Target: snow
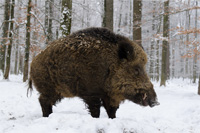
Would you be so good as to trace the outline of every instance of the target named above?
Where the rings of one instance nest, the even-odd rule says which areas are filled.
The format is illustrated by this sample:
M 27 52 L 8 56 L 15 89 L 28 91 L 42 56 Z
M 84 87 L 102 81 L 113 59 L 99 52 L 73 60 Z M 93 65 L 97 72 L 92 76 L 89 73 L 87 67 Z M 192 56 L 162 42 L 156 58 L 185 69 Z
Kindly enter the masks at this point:
M 38 92 L 34 90 L 31 97 L 26 97 L 27 89 L 27 83 L 22 83 L 22 76 L 10 75 L 10 81 L 4 80 L 0 80 L 0 133 L 46 133 L 44 132 L 53 133 L 123 133 L 200 133 L 200 97 L 197 93 L 198 85 L 190 83 L 190 80 L 176 79 L 171 80 L 167 83 L 167 87 L 160 87 L 158 82 L 153 82 L 160 104 L 159 106 L 153 108 L 147 107 L 142 107 L 131 102 L 127 101 L 121 104 L 121 105 L 117 112 L 117 119 L 109 119 L 104 109 L 101 107 L 101 114 L 100 118 L 93 118 L 89 115 L 86 107 L 82 100 L 78 98 L 65 99 L 55 107 L 53 108 L 54 112 L 47 118 L 43 118 L 38 99 Z M 2 79 L 2 74 L 0 77 Z

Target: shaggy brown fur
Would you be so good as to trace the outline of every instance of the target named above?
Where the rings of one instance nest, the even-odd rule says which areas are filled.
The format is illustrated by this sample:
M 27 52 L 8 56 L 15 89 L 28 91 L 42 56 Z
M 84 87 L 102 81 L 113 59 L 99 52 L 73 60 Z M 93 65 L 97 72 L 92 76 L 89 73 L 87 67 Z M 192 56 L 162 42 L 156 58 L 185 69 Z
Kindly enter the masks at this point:
M 155 90 L 154 92 L 153 86 L 145 72 L 145 65 L 147 61 L 147 57 L 143 49 L 138 45 L 127 38 L 113 33 L 105 28 L 89 28 L 74 33 L 64 38 L 59 39 L 53 42 L 43 51 L 34 58 L 31 65 L 30 78 L 29 86 L 31 87 L 32 81 L 40 94 L 39 101 L 41 105 L 44 117 L 48 117 L 51 112 L 52 114 L 52 105 L 59 101 L 64 97 L 74 97 L 76 96 L 82 98 L 87 105 L 90 112 L 93 117 L 99 117 L 101 105 L 105 107 L 109 118 L 115 118 L 115 115 L 120 103 L 126 99 L 128 99 L 136 103 L 144 106 L 148 105 L 152 107 L 157 104 Z

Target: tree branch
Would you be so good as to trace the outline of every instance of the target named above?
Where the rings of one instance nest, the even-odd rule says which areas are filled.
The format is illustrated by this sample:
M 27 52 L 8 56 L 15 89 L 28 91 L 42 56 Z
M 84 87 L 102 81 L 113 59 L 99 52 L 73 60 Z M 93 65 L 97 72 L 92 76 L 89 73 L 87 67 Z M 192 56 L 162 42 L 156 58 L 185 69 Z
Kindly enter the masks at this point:
M 44 27 L 40 21 L 37 17 L 33 12 L 30 12 L 33 17 L 38 21 L 42 28 L 45 35 L 46 36 L 47 35 Z

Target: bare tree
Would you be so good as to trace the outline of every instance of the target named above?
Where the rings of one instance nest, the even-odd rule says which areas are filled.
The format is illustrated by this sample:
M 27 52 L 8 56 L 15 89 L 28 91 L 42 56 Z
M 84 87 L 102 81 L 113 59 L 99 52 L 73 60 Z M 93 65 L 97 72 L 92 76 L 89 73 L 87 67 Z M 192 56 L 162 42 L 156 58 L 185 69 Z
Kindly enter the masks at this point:
M 164 85 L 165 86 L 166 86 L 167 74 L 169 73 L 168 70 L 167 66 L 169 62 L 168 63 L 169 54 L 168 56 L 169 46 L 169 41 L 168 43 L 169 37 L 169 0 L 168 0 L 164 2 L 164 10 L 163 25 L 163 36 L 164 38 L 162 48 L 162 63 L 161 67 L 162 65 L 161 72 L 161 79 L 160 86 Z
M 113 0 L 104 0 L 104 12 L 103 23 L 103 27 L 106 27 L 110 29 L 111 30 L 113 30 Z
M 45 17 L 44 26 L 46 35 L 48 36 L 48 32 L 47 34 L 48 31 L 49 23 L 49 0 L 45 0 Z M 46 46 L 48 43 L 48 37 L 46 37 Z
M 142 37 L 141 26 L 142 22 L 141 24 L 142 14 L 142 0 L 134 0 L 133 5 L 133 40 L 138 43 L 138 44 L 142 46 Z
M 156 76 L 156 81 L 159 81 L 160 75 L 160 64 L 159 66 L 160 62 L 160 51 L 159 50 L 160 46 L 159 45 L 160 41 L 158 39 L 156 42 L 156 58 L 157 56 L 156 63 L 156 70 L 155 70 L 157 75 Z M 162 20 L 162 17 L 160 17 L 157 31 L 157 34 L 160 33 Z
M 33 1 L 31 0 L 28 1 L 27 13 L 27 17 L 26 30 L 26 43 L 25 52 L 24 67 L 23 78 L 23 82 L 26 82 L 27 78 L 28 80 L 28 76 L 29 60 L 29 55 L 30 49 L 29 51 L 30 47 L 30 40 L 31 34 L 30 36 L 31 28 L 30 30 L 31 20 L 31 12 L 30 14 L 32 5 L 31 2 Z
M 62 16 L 61 20 L 60 27 L 62 31 L 62 36 L 66 36 L 70 34 L 71 30 L 71 26 L 72 14 L 72 0 L 62 0 Z
M 49 6 L 49 20 L 48 25 L 49 23 L 48 28 L 47 33 L 48 31 L 47 38 L 48 42 L 51 42 L 53 39 L 52 26 L 53 14 L 53 10 L 54 0 L 50 0 L 49 3 L 50 1 Z
M 54 0 L 46 0 L 45 3 L 45 31 L 47 36 L 46 39 L 46 45 L 53 40 L 52 26 L 53 16 L 53 10 Z
M 185 25 L 187 30 L 189 30 L 191 25 L 191 17 L 190 10 L 187 10 L 186 13 L 186 25 Z M 185 74 L 188 75 L 190 74 L 188 74 L 189 72 L 189 60 L 187 56 L 185 59 Z M 185 52 L 186 51 L 188 50 L 188 46 L 190 42 L 190 35 L 187 31 L 186 38 Z M 188 1 L 188 6 L 190 6 L 190 1 Z
M 193 66 L 193 83 L 196 83 L 197 74 L 196 70 L 197 72 L 197 51 L 196 53 L 197 49 L 197 44 L 198 46 L 197 41 L 197 32 L 195 34 L 195 40 L 196 40 L 194 44 L 194 51 Z M 197 31 L 197 23 L 198 15 L 198 11 L 196 8 L 195 17 L 195 30 Z M 196 6 L 198 6 L 198 2 L 196 0 Z
M 5 0 L 4 13 L 4 17 L 3 28 L 2 41 L 0 47 L 0 71 L 1 69 L 3 73 L 4 72 L 5 66 L 5 57 L 6 45 L 5 45 L 8 41 L 9 25 L 10 9 L 10 0 Z
M 13 35 L 14 23 L 14 19 L 13 21 L 14 17 L 14 12 L 15 4 L 15 0 L 12 0 L 11 7 L 11 15 L 10 13 L 11 18 L 10 25 L 10 29 L 9 36 L 10 42 L 7 49 L 6 64 L 5 72 L 4 75 L 4 79 L 8 79 L 9 78 L 10 66 L 11 57 L 11 53 L 13 42 Z
M 150 78 L 153 79 L 154 77 L 154 60 L 155 46 L 156 42 L 152 39 L 151 41 L 150 48 L 150 58 L 149 59 L 150 63 L 149 70 Z M 153 19 L 152 17 L 152 31 L 154 34 L 155 29 L 156 31 L 155 17 L 156 2 L 154 0 L 153 3 L 153 11 L 154 11 L 152 15 Z

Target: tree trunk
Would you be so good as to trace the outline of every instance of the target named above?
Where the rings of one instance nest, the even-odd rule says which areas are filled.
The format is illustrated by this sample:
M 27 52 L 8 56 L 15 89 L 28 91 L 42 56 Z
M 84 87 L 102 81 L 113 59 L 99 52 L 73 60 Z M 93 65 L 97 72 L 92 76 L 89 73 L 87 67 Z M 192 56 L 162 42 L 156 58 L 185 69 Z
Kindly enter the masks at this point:
M 125 2 L 121 1 L 120 6 L 119 13 L 120 11 L 119 18 L 119 23 L 117 29 L 117 31 L 121 31 L 122 19 L 122 12 L 123 14 L 122 8 L 124 3 Z
M 191 17 L 189 9 L 187 12 L 186 10 L 186 29 L 189 30 L 190 28 L 190 19 Z M 185 73 L 186 75 L 185 74 L 186 77 L 189 76 L 189 60 L 187 56 L 186 55 L 185 62 Z M 190 40 L 189 33 L 187 33 L 186 36 L 186 41 L 185 52 L 186 50 L 186 53 L 189 48 Z M 190 6 L 190 1 L 188 1 L 188 5 Z
M 133 6 L 132 8 L 133 4 L 132 3 L 134 2 L 130 0 L 130 5 L 128 6 L 130 6 L 129 19 L 129 33 L 131 36 L 132 32 L 132 12 L 131 11 L 133 10 Z
M 9 29 L 9 25 L 10 9 L 10 0 L 5 0 L 4 15 L 3 30 L 2 39 L 3 37 L 0 47 L 0 71 L 1 69 L 4 74 L 5 64 L 5 57 L 6 45 L 4 44 L 7 44 L 8 38 Z
M 25 54 L 24 65 L 23 78 L 23 82 L 27 82 L 26 81 L 28 78 L 28 74 L 29 60 L 29 56 L 30 42 L 30 36 L 31 38 L 30 33 L 31 32 L 30 27 L 31 13 L 30 13 L 32 5 L 31 4 L 31 0 L 28 1 L 27 13 L 27 17 L 26 30 L 26 41 Z
M 105 27 L 113 31 L 113 0 L 104 0 L 104 12 L 103 23 L 103 27 Z
M 164 2 L 164 10 L 163 25 L 163 36 L 165 39 L 163 40 L 162 53 L 162 63 L 161 67 L 162 65 L 161 72 L 161 79 L 160 86 L 164 85 L 165 87 L 166 85 L 166 83 L 168 72 L 167 64 L 168 66 L 169 64 L 168 65 L 169 61 L 168 63 L 167 58 L 169 58 L 168 52 L 169 50 L 168 51 L 169 47 L 169 41 L 168 43 L 169 35 L 169 1 L 170 0 Z
M 156 44 L 154 40 L 153 39 L 151 40 L 150 49 L 150 58 L 149 59 L 150 63 L 149 70 L 150 78 L 153 79 L 154 77 L 154 69 L 155 65 L 154 67 L 155 61 L 154 63 L 155 56 L 154 58 L 155 48 L 155 44 Z M 154 28 L 156 27 L 155 20 L 155 12 L 153 12 L 152 17 L 152 32 L 153 34 L 151 35 L 154 35 L 156 29 Z M 157 2 L 153 1 L 153 11 L 155 11 L 156 7 L 156 3 Z M 153 36 L 151 37 L 153 38 Z
M 32 40 L 32 45 L 33 47 L 37 47 L 38 45 L 38 39 L 37 41 L 39 33 L 38 31 L 37 22 L 37 18 L 34 17 L 33 23 L 34 27 L 34 29 L 32 35 L 33 33 L 32 38 L 33 42 Z M 33 52 L 32 50 L 33 54 L 33 59 L 35 57 L 37 52 L 38 52 L 36 48 Z M 35 6 L 34 4 L 35 8 L 38 8 L 37 0 L 35 0 Z M 35 16 L 39 15 L 38 14 L 36 10 L 34 10 L 34 11 Z
M 21 51 L 19 51 L 19 62 L 18 69 L 18 73 L 21 74 L 23 73 L 23 56 Z
M 86 26 L 83 25 L 85 25 L 85 21 L 84 23 L 85 19 L 84 21 L 85 17 L 85 5 L 86 1 L 85 3 L 86 0 L 83 0 L 82 13 L 81 22 L 82 28 Z
M 48 32 L 49 20 L 49 0 L 46 0 L 45 3 L 45 21 L 44 25 L 46 36 L 47 34 L 46 39 L 46 45 L 47 45 L 49 40 L 48 39 L 48 34 L 49 36 Z
M 19 63 L 20 59 L 18 58 L 20 58 L 19 53 L 20 47 L 19 49 L 20 41 L 20 27 L 18 26 L 15 27 L 16 31 L 16 36 L 15 51 L 15 59 L 14 70 L 14 74 L 17 74 L 15 75 L 19 74 Z M 18 12 L 18 13 L 16 17 L 17 18 L 21 18 L 21 15 L 22 11 L 19 7 Z M 22 5 L 22 0 L 18 0 L 18 6 L 21 7 Z
M 86 10 L 86 26 L 89 27 L 90 27 L 90 11 L 88 10 Z M 86 8 L 89 9 L 90 9 L 90 2 L 88 0 L 86 3 Z
M 53 13 L 53 8 L 54 0 L 50 0 L 49 3 L 50 1 L 49 6 L 49 21 L 48 25 L 49 23 L 48 28 L 48 33 L 47 38 L 48 42 L 51 42 L 53 39 L 52 27 Z
M 16 49 L 15 54 L 15 59 L 14 70 L 14 74 L 17 75 L 18 73 L 17 69 L 18 65 L 19 57 L 19 39 L 17 39 L 15 46 L 15 51 Z M 19 30 L 17 32 L 19 35 Z
M 159 45 L 160 41 L 159 40 L 155 41 L 157 42 L 156 47 L 156 54 L 157 58 L 156 63 L 156 72 L 157 76 L 156 77 L 156 81 L 159 81 L 160 73 L 160 46 Z M 157 34 L 159 34 L 161 29 L 162 17 L 160 17 L 157 31 Z
M 47 36 L 46 41 L 46 45 L 49 45 L 47 44 L 53 40 L 52 26 L 53 14 L 53 8 L 54 0 L 46 0 L 45 3 L 45 31 Z
M 134 0 L 133 5 L 133 40 L 138 44 L 142 46 L 142 33 L 141 26 L 142 22 L 141 24 L 142 12 L 142 0 Z
M 4 79 L 8 79 L 9 77 L 10 68 L 11 54 L 13 39 L 13 31 L 14 23 L 13 18 L 14 20 L 14 14 L 15 0 L 12 0 L 11 9 L 11 15 L 10 30 L 9 34 L 10 44 L 8 46 L 7 50 L 6 63 L 6 67 L 4 75 Z
M 195 18 L 195 28 L 196 32 L 195 35 L 195 39 L 196 41 L 194 45 L 194 52 L 193 67 L 193 83 L 196 83 L 197 73 L 196 74 L 197 68 L 197 21 L 198 17 L 197 13 L 197 9 L 196 8 Z M 196 7 L 198 6 L 198 2 L 196 0 Z
M 60 27 L 62 32 L 62 36 L 66 36 L 70 34 L 71 30 L 71 26 L 72 14 L 72 0 L 62 0 L 62 17 Z

